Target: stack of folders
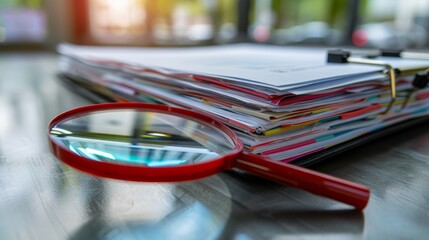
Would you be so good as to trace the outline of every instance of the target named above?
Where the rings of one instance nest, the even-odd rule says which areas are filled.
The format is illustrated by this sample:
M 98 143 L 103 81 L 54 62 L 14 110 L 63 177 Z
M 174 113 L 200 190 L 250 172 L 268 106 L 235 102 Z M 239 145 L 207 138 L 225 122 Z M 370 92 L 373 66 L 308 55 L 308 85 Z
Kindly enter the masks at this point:
M 318 49 L 281 47 L 246 44 L 188 48 L 135 48 L 78 46 L 65 44 L 58 47 L 61 56 L 60 69 L 62 74 L 118 101 L 126 101 L 159 103 L 191 109 L 214 117 L 231 127 L 242 140 L 247 151 L 281 161 L 290 162 L 307 155 L 324 150 L 356 138 L 410 119 L 429 115 L 429 90 L 426 86 L 429 66 L 429 60 L 398 57 L 378 57 L 371 60 L 383 64 L 328 63 L 326 50 Z M 387 67 L 388 63 L 395 70 L 394 89 Z M 394 102 L 392 96 L 393 91 L 397 94 Z M 364 61 L 369 58 L 361 57 Z

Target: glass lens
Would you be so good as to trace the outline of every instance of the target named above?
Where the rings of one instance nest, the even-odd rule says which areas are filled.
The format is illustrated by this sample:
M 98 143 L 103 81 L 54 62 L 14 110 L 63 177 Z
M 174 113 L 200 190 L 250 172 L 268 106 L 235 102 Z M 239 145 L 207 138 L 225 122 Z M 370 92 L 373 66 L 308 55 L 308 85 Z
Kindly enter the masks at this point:
M 111 162 L 119 164 L 131 164 L 152 167 L 175 166 L 210 161 L 231 152 L 234 148 L 234 144 L 230 137 L 215 127 L 208 124 L 165 113 L 149 112 L 131 109 L 100 111 L 89 113 L 65 120 L 52 127 L 50 135 L 56 143 L 62 145 L 76 154 L 94 161 Z

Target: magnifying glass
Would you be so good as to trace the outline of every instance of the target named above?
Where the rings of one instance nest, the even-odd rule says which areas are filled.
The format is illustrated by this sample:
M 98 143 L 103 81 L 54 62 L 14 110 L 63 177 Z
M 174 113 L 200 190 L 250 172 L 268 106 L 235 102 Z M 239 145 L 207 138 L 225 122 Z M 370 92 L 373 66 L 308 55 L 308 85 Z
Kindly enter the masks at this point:
M 65 112 L 54 118 L 49 125 L 49 140 L 52 153 L 61 161 L 77 169 L 90 174 L 103 177 L 125 180 L 149 182 L 173 182 L 194 180 L 212 175 L 222 171 L 237 168 L 261 177 L 292 186 L 351 205 L 360 210 L 364 209 L 369 199 L 369 188 L 361 185 L 291 164 L 279 162 L 253 154 L 243 152 L 243 144 L 231 129 L 207 115 L 188 110 L 155 104 L 127 103 L 98 104 L 82 107 Z

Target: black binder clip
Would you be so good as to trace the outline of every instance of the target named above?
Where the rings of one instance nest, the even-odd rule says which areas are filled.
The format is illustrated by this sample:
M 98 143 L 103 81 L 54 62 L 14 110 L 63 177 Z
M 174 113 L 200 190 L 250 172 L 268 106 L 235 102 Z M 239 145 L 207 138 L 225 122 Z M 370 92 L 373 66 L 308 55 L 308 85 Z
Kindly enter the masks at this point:
M 335 49 L 337 50 L 328 50 L 327 62 L 330 63 L 347 63 L 348 61 L 348 59 L 351 55 L 352 54 L 348 51 L 346 51 L 339 49 Z
M 424 53 L 422 52 L 413 52 L 407 51 L 400 49 L 380 49 L 380 56 L 387 57 L 397 57 L 406 59 L 425 60 L 429 60 L 429 52 Z
M 388 77 L 390 81 L 390 85 L 391 99 L 387 108 L 384 114 L 389 113 L 393 106 L 396 101 L 397 96 L 396 87 L 396 72 L 394 68 L 389 64 L 385 62 L 377 60 L 372 59 L 351 57 L 351 52 L 342 50 L 339 49 L 335 50 L 328 50 L 327 61 L 329 63 L 349 63 L 362 64 L 380 66 L 384 66 L 385 70 L 384 74 Z
M 405 59 L 428 60 L 429 60 L 429 53 L 407 52 L 401 49 L 381 49 L 380 51 L 380 55 L 386 57 L 397 57 Z M 413 89 L 409 91 L 404 102 L 402 106 L 402 109 L 406 107 L 410 100 L 412 95 L 417 91 L 421 89 L 423 89 L 427 87 L 429 80 L 429 68 L 428 68 L 421 72 L 417 72 L 412 83 L 413 87 Z
M 403 49 L 381 49 L 380 52 L 380 56 L 389 57 L 401 57 L 401 53 L 403 52 Z
M 406 107 L 410 100 L 412 95 L 417 91 L 422 89 L 426 88 L 429 82 L 429 71 L 424 71 L 426 72 L 422 72 L 416 73 L 416 74 L 412 83 L 413 87 L 413 89 L 411 89 L 407 95 L 405 100 L 402 106 L 402 109 Z

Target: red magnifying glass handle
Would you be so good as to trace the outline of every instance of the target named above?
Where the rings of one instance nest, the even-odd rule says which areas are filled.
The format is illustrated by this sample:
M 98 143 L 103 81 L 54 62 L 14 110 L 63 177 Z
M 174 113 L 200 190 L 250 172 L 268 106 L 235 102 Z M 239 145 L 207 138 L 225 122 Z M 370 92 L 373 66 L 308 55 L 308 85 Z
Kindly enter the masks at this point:
M 331 176 L 294 165 L 275 161 L 255 155 L 243 153 L 235 163 L 234 167 L 244 170 L 256 175 L 284 184 L 290 185 L 310 192 L 322 196 L 342 202 L 351 205 L 360 210 L 364 209 L 368 202 L 370 194 L 370 189 L 366 186 L 355 183 Z

